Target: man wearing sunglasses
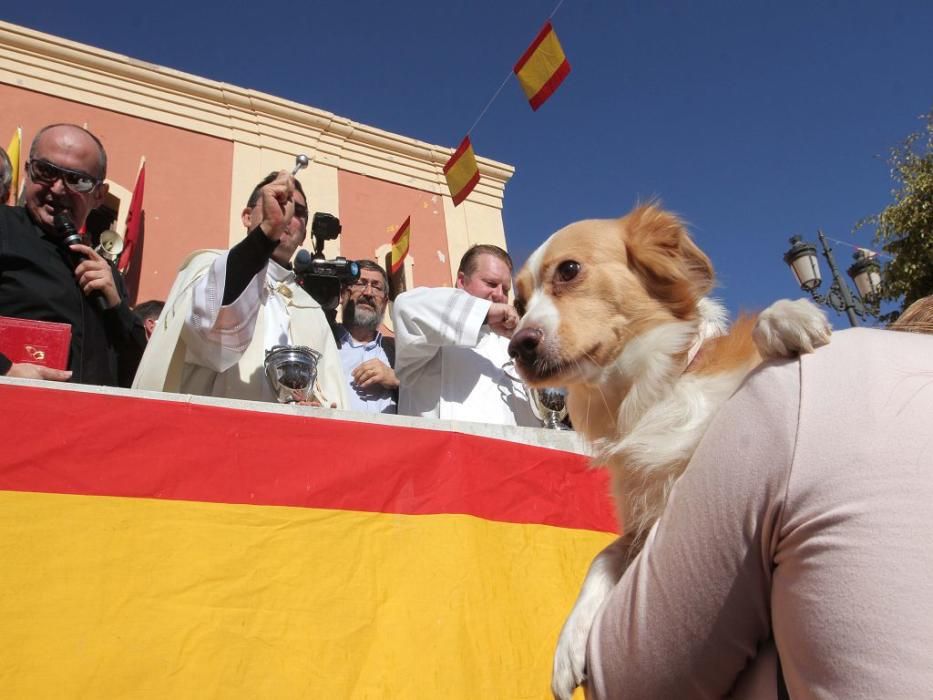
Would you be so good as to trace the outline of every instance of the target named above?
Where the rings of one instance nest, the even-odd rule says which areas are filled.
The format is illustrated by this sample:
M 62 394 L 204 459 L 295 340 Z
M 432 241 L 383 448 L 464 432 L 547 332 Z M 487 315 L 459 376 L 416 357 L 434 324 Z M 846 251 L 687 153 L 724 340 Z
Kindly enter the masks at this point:
M 388 299 L 388 282 L 385 270 L 372 260 L 359 260 L 360 276 L 358 280 L 344 287 L 341 294 L 342 312 L 342 323 L 335 326 L 335 332 L 345 375 L 348 381 L 350 408 L 358 411 L 393 414 L 397 413 L 397 395 L 399 383 L 393 369 L 395 353 L 394 339 L 383 336 L 379 329 L 384 317 Z
M 123 282 L 110 263 L 85 244 L 65 246 L 63 241 L 67 234 L 56 225 L 56 215 L 67 214 L 80 232 L 90 211 L 102 203 L 109 187 L 105 184 L 107 157 L 101 142 L 86 129 L 70 124 L 56 124 L 42 128 L 33 140 L 26 165 L 25 207 L 0 207 L 0 315 L 31 320 L 71 324 L 72 331 L 67 371 L 26 363 L 14 363 L 0 353 L 0 375 L 117 386 L 130 385 L 146 342 L 144 328 L 126 304 Z
M 301 184 L 285 171 L 271 173 L 254 188 L 240 217 L 248 234 L 229 251 L 196 251 L 183 263 L 152 336 L 133 385 L 137 388 L 250 400 L 273 401 L 277 400 L 264 373 L 265 352 L 278 345 L 301 345 L 320 352 L 315 402 L 327 407 L 346 408 L 346 389 L 336 344 L 322 309 L 297 283 L 290 259 L 305 240 L 308 220 L 307 203 Z

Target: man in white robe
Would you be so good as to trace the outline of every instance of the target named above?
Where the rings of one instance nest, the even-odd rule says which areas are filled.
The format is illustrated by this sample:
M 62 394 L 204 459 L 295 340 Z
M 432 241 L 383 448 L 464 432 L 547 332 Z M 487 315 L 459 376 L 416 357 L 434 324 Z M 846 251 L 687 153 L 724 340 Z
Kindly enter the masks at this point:
M 209 250 L 195 252 L 183 263 L 135 377 L 134 388 L 273 402 L 276 398 L 262 368 L 266 351 L 277 345 L 302 345 L 320 352 L 315 400 L 326 407 L 345 408 L 348 404 L 339 354 L 322 308 L 297 283 L 289 261 L 305 239 L 308 216 L 307 204 L 299 182 L 284 171 L 267 176 L 254 190 L 241 217 L 248 232 L 246 238 L 229 251 Z
M 508 352 L 509 337 L 517 324 L 518 314 L 507 301 L 511 285 L 512 262 L 507 253 L 497 246 L 479 245 L 469 249 L 461 261 L 455 288 L 418 288 L 399 295 L 394 304 L 393 317 L 396 340 L 396 374 L 399 380 L 399 414 L 507 425 L 542 426 L 530 409 L 526 388 L 512 369 Z

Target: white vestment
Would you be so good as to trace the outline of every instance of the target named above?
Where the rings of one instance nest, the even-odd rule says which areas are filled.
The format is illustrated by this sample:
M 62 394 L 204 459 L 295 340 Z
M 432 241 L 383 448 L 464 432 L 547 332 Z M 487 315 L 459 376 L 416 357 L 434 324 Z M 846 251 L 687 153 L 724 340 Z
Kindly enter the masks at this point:
M 396 358 L 395 371 L 400 383 L 398 414 L 511 425 L 542 427 L 531 411 L 524 385 L 511 367 L 507 350 L 509 340 L 494 333 L 484 322 L 492 302 L 475 297 L 460 289 L 442 288 L 418 288 L 399 295 L 393 306 L 394 330 L 396 334 Z
M 133 388 L 250 400 L 273 401 L 277 400 L 262 368 L 266 351 L 276 345 L 292 344 L 310 347 L 322 354 L 318 364 L 318 383 L 325 407 L 334 402 L 341 409 L 348 405 L 341 363 L 334 338 L 321 307 L 297 284 L 293 273 L 270 260 L 265 268 L 255 275 L 238 298 L 227 306 L 222 307 L 227 251 L 208 250 L 195 252 L 183 263 L 136 374 Z

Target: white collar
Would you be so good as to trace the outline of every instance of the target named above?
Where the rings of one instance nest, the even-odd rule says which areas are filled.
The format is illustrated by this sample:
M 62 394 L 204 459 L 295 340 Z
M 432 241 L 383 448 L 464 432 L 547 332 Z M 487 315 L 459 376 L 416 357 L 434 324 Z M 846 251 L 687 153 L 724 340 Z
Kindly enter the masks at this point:
M 293 270 L 283 267 L 274 260 L 270 259 L 267 269 L 267 275 L 273 282 L 280 283 L 288 283 L 295 279 L 295 275 Z

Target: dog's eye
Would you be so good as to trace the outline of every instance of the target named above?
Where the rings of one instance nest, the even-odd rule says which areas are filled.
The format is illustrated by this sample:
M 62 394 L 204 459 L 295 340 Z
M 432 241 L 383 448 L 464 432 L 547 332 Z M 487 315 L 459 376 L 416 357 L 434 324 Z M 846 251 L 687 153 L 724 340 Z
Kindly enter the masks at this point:
M 522 298 L 516 297 L 514 301 L 514 307 L 520 317 L 524 316 L 526 310 L 526 306 L 525 302 Z
M 568 282 L 574 279 L 579 273 L 581 269 L 580 263 L 572 260 L 566 260 L 559 264 L 556 271 L 556 275 L 560 282 Z

